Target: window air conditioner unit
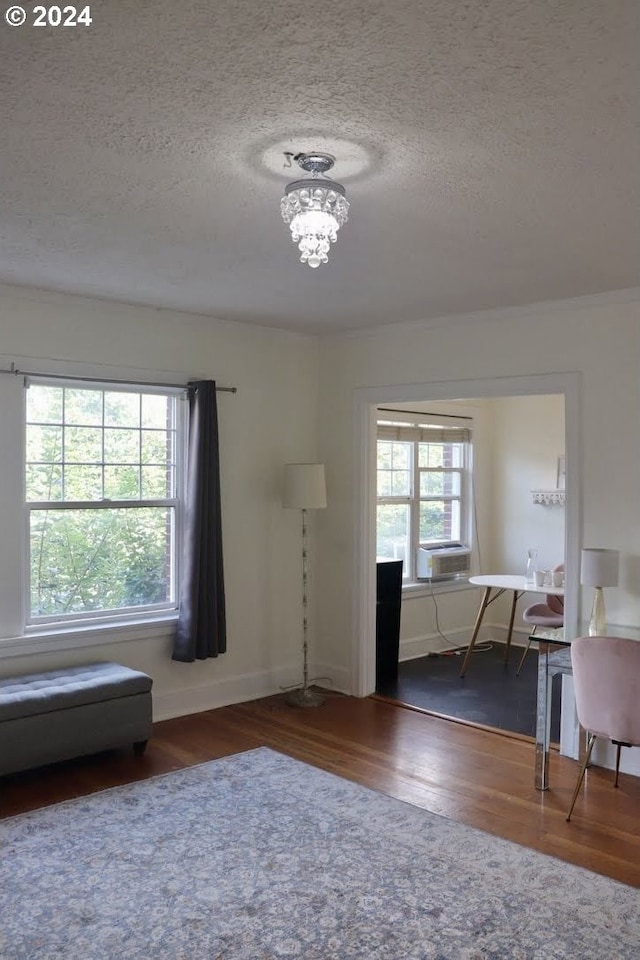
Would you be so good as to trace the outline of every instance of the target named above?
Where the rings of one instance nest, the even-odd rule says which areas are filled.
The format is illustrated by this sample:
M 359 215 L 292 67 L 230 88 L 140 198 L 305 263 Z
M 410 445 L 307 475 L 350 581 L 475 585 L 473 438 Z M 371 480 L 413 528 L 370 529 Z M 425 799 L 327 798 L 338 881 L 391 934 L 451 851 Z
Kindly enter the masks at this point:
M 442 578 L 452 578 L 470 572 L 471 562 L 471 552 L 468 547 L 462 545 L 455 547 L 432 548 L 420 546 L 418 551 L 417 580 L 432 580 Z

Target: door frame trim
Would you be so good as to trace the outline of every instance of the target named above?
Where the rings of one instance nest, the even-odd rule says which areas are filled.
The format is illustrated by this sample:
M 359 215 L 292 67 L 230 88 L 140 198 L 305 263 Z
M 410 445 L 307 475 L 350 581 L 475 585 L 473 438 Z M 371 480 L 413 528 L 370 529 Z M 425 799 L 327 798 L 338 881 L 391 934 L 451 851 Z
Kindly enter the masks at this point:
M 582 373 L 575 371 L 547 374 L 391 385 L 357 389 L 354 393 L 354 448 L 357 460 L 354 475 L 354 501 L 357 505 L 355 529 L 354 572 L 354 640 L 350 665 L 353 695 L 363 697 L 375 692 L 375 575 L 376 541 L 375 518 L 376 491 L 375 482 L 376 408 L 382 404 L 541 395 L 563 395 L 565 404 L 566 501 L 565 506 L 565 555 L 567 590 L 565 598 L 565 627 L 570 631 L 578 629 L 578 590 L 573 586 L 579 582 L 579 560 L 582 537 L 582 403 Z M 574 739 L 574 724 L 569 724 L 564 737 Z

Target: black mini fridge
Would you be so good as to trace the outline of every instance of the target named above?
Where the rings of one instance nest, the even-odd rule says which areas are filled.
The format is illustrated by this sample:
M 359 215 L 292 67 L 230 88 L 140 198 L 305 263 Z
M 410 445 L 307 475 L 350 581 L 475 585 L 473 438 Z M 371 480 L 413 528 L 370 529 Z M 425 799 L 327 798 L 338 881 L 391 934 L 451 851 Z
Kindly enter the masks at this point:
M 400 627 L 403 560 L 378 561 L 376 570 L 376 690 L 382 692 L 385 685 L 396 682 L 398 675 L 399 643 Z

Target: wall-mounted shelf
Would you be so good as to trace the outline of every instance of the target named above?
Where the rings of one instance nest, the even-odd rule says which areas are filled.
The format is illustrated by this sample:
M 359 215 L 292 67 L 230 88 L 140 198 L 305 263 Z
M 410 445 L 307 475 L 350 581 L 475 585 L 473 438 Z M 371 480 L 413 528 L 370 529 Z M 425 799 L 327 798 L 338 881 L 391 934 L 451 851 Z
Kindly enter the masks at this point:
M 555 489 L 553 490 L 532 490 L 531 492 L 534 505 L 535 504 L 540 504 L 548 506 L 565 504 L 565 489 Z

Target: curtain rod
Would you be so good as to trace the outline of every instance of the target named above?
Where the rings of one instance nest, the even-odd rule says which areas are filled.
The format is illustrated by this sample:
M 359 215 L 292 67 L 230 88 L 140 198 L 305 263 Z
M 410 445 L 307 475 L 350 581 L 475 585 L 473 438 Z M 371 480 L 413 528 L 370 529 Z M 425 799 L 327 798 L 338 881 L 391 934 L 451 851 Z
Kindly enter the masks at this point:
M 451 414 L 437 413 L 425 411 L 417 411 L 394 408 L 378 407 L 377 410 L 383 412 L 388 412 L 402 414 L 404 413 L 417 415 L 422 417 L 429 416 L 437 416 L 445 418 L 457 419 L 459 420 L 464 419 L 473 420 L 472 416 L 460 414 Z
M 71 380 L 82 382 L 103 383 L 108 383 L 120 385 L 160 387 L 164 387 L 172 389 L 185 389 L 190 385 L 187 383 L 161 383 L 148 381 L 130 380 L 124 380 L 111 378 L 89 377 L 68 375 L 39 373 L 37 372 L 21 370 L 11 363 L 10 368 L 6 369 L 0 368 L 0 374 L 8 374 L 37 377 L 43 377 L 48 379 Z M 216 386 L 216 392 L 220 392 L 237 393 L 238 387 Z

